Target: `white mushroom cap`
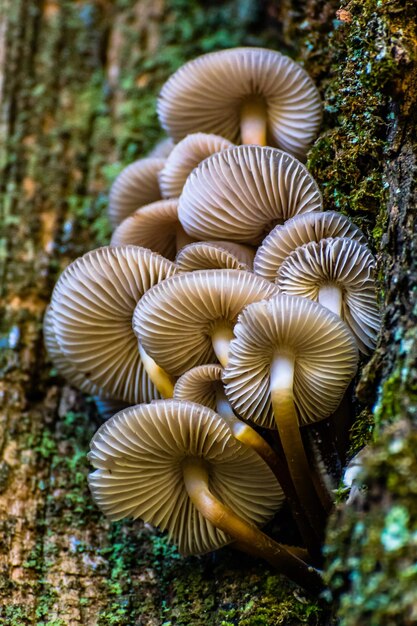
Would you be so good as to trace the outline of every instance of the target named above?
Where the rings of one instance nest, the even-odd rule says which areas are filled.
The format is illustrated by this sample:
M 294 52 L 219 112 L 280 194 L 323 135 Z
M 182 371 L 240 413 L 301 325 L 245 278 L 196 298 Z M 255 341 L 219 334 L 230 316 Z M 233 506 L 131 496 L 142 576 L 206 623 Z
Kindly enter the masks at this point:
M 148 250 L 132 246 L 104 247 L 88 253 L 71 264 L 62 274 L 53 292 L 54 326 L 59 347 L 68 359 L 80 372 L 112 397 L 131 403 L 150 400 L 158 397 L 158 393 L 149 379 L 142 365 L 138 350 L 137 341 L 132 329 L 132 317 L 135 306 L 144 293 L 154 285 L 177 271 L 174 264 Z
M 235 440 L 223 419 L 212 410 L 197 404 L 170 400 L 132 407 L 115 415 L 98 430 L 91 443 L 90 461 L 98 469 L 89 476 L 89 483 L 94 499 L 103 512 L 113 520 L 130 517 L 142 519 L 168 532 L 183 554 L 201 554 L 218 548 L 230 542 L 230 538 L 202 517 L 187 494 L 183 481 L 182 460 L 193 456 L 204 460 L 208 468 L 211 493 L 245 520 L 260 525 L 270 520 L 283 500 L 282 492 L 272 472 L 253 450 Z
M 232 147 L 234 145 L 226 139 L 218 135 L 202 133 L 194 133 L 186 137 L 176 145 L 167 159 L 166 163 L 159 175 L 159 182 L 162 195 L 165 198 L 176 198 L 180 196 L 187 177 L 198 164 L 210 155 Z
M 275 295 L 278 291 L 277 287 L 251 273 L 238 270 L 208 270 L 181 274 L 164 281 L 146 293 L 136 308 L 133 317 L 133 328 L 148 354 L 166 371 L 176 376 L 197 365 L 216 361 L 211 339 L 211 335 L 217 325 L 226 325 L 232 328 L 239 314 L 247 304 Z
M 192 368 L 184 373 L 177 381 L 174 388 L 174 400 L 192 401 L 215 410 L 217 406 L 217 390 L 220 384 L 223 389 L 222 376 L 223 369 L 220 365 L 212 364 L 206 364 Z
M 343 237 L 357 240 L 360 244 L 366 244 L 366 239 L 361 230 L 352 223 L 345 215 L 332 211 L 308 213 L 301 215 L 297 215 L 286 221 L 284 225 L 277 225 L 264 240 L 256 253 L 254 264 L 254 272 L 269 280 L 274 281 L 281 264 L 294 250 L 303 245 L 313 241 L 317 242 L 322 239 L 329 238 Z
M 178 218 L 178 200 L 162 200 L 140 208 L 122 222 L 116 229 L 113 234 L 111 241 L 111 245 L 126 245 L 131 244 L 149 249 L 171 260 L 175 259 L 177 248 L 177 239 L 179 231 L 183 232 L 182 238 L 186 237 L 188 242 L 191 239 L 184 232 Z
M 110 190 L 108 211 L 110 222 L 114 228 L 132 213 L 141 207 L 161 199 L 161 194 L 158 179 L 158 174 L 165 164 L 165 159 L 155 158 L 147 158 L 137 160 L 125 168 L 119 175 L 114 182 Z
M 322 199 L 317 184 L 304 166 L 294 158 L 284 152 L 272 148 L 255 146 L 238 146 L 213 155 L 201 163 L 188 178 L 179 201 L 179 218 L 186 232 L 198 239 L 222 239 L 256 244 L 278 223 L 282 222 L 297 214 L 322 210 Z
M 282 292 L 307 298 L 317 301 L 320 288 L 327 285 L 336 286 L 342 290 L 342 317 L 356 338 L 360 350 L 366 354 L 374 349 L 380 325 L 380 317 L 377 304 L 373 275 L 374 271 L 374 259 L 368 248 L 351 239 L 341 238 L 331 238 L 307 244 L 295 250 L 282 264 L 278 272 L 276 282 Z
M 177 142 L 190 133 L 198 131 L 218 134 L 235 143 L 240 143 L 240 114 L 243 103 L 253 98 L 261 100 L 265 104 L 267 115 L 267 130 L 269 143 L 295 155 L 299 158 L 304 158 L 309 146 L 317 134 L 322 115 L 322 108 L 320 96 L 311 78 L 296 62 L 276 51 L 259 48 L 237 48 L 207 54 L 187 63 L 171 76 L 162 89 L 158 103 L 158 113 L 162 126 Z
M 235 338 L 230 345 L 228 365 L 225 369 L 223 378 L 227 395 L 232 405 L 241 416 L 267 428 L 276 428 L 275 421 L 272 411 L 270 391 L 270 370 L 275 357 L 282 355 L 295 356 L 293 391 L 295 404 L 301 425 L 324 419 L 335 410 L 357 369 L 358 351 L 354 337 L 344 322 L 336 315 L 320 305 L 307 299 L 285 295 L 280 295 L 269 300 L 252 304 L 245 309 L 234 329 Z
M 65 355 L 60 348 L 56 336 L 54 325 L 54 315 L 52 305 L 48 305 L 44 315 L 43 328 L 44 343 L 49 357 L 60 375 L 68 381 L 74 387 L 86 393 L 93 395 L 103 393 L 101 389 L 77 369 Z
M 250 267 L 233 254 L 225 249 L 220 243 L 206 242 L 197 242 L 188 245 L 181 249 L 177 256 L 175 261 L 179 269 L 187 272 L 206 269 L 232 269 L 250 271 Z

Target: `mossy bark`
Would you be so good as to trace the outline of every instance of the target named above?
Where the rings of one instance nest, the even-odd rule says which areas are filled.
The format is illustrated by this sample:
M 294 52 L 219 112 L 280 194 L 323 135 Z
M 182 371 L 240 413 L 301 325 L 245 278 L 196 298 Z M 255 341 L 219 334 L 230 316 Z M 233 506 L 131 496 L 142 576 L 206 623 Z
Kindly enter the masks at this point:
M 221 1 L 209 4 L 192 0 L 82 0 L 1 0 L 0 7 L 1 130 L 0 161 L 3 172 L 0 182 L 3 233 L 0 242 L 3 311 L 1 333 L 2 367 L 0 429 L 0 624 L 94 625 L 171 624 L 217 625 L 330 624 L 332 609 L 306 596 L 264 566 L 226 550 L 214 556 L 182 560 L 160 534 L 138 522 L 109 524 L 91 502 L 86 485 L 88 439 L 100 423 L 91 402 L 67 387 L 45 361 L 41 336 L 41 319 L 57 274 L 72 258 L 107 241 L 109 232 L 105 214 L 108 186 L 122 165 L 147 152 L 160 135 L 155 114 L 155 97 L 163 80 L 185 60 L 203 52 L 243 44 L 275 46 L 304 62 L 322 91 L 326 101 L 323 131 L 310 154 L 309 164 L 322 189 L 327 209 L 335 208 L 350 214 L 371 238 L 379 260 L 379 288 L 386 312 L 381 342 L 360 383 L 361 399 L 370 407 L 375 403 L 376 431 L 374 452 L 365 458 L 364 480 L 368 488 L 351 506 L 343 505 L 332 521 L 327 544 L 329 580 L 342 624 L 411 624 L 415 618 L 417 507 L 413 501 L 416 487 L 416 372 L 415 290 L 417 285 L 415 215 L 416 68 L 417 10 L 412 1 L 353 0 L 340 11 L 337 0 Z M 364 408 L 356 425 L 354 443 L 358 448 L 369 436 L 372 420 Z

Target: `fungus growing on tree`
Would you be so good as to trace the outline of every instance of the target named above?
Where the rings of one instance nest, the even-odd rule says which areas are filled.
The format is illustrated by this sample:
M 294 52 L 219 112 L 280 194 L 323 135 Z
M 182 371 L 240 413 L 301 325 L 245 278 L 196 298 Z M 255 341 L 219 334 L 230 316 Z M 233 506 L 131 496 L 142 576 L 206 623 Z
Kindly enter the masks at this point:
M 217 358 L 222 365 L 226 365 L 229 344 L 233 336 L 233 328 L 239 314 L 247 304 L 275 295 L 278 291 L 276 286 L 251 273 L 238 270 L 209 270 L 181 274 L 164 281 L 147 292 L 136 307 L 133 317 L 133 328 L 145 350 L 161 367 L 174 376 L 179 376 L 192 367 L 201 364 L 213 362 Z
M 176 145 L 167 159 L 165 165 L 159 174 L 159 182 L 162 195 L 165 198 L 179 198 L 186 180 L 194 168 L 202 161 L 209 156 L 213 154 L 229 148 L 234 145 L 226 139 L 217 135 L 202 133 L 194 133 L 186 137 Z
M 271 471 L 255 452 L 235 439 L 225 421 L 212 410 L 197 404 L 170 400 L 130 408 L 117 414 L 102 426 L 93 438 L 89 457 L 96 470 L 89 477 L 90 488 L 99 507 L 113 520 L 129 517 L 138 517 L 167 531 L 183 554 L 201 554 L 218 548 L 233 540 L 237 541 L 240 548 L 264 559 L 301 585 L 316 590 L 323 588 L 319 573 L 283 546 L 274 541 L 256 527 L 271 519 L 283 499 L 282 491 Z
M 131 244 L 149 249 L 173 261 L 178 250 L 195 240 L 186 234 L 178 218 L 178 200 L 161 200 L 140 208 L 120 223 L 114 232 L 111 241 L 111 245 L 126 245 Z
M 357 240 L 360 244 L 366 244 L 366 240 L 361 230 L 352 223 L 345 215 L 332 211 L 298 214 L 281 225 L 277 225 L 266 237 L 256 252 L 254 263 L 254 272 L 270 281 L 275 281 L 280 266 L 291 253 L 299 247 L 310 242 L 318 242 L 323 239 L 344 237 Z
M 158 391 L 150 381 L 138 351 L 137 340 L 132 328 L 132 317 L 135 306 L 146 290 L 160 281 L 174 274 L 177 270 L 174 264 L 149 250 L 133 246 L 105 247 L 90 252 L 75 261 L 63 272 L 53 292 L 52 305 L 54 312 L 54 327 L 59 348 L 80 372 L 112 397 L 129 403 L 149 401 L 159 396 Z M 159 380 L 149 368 L 150 375 L 164 395 L 169 381 Z
M 254 146 L 238 146 L 213 155 L 201 163 L 188 178 L 179 201 L 179 218 L 187 233 L 197 239 L 221 239 L 243 243 L 258 244 L 277 223 L 282 223 L 294 215 L 322 210 L 322 199 L 318 186 L 305 167 L 295 158 L 279 150 Z
M 177 141 L 194 132 L 216 133 L 235 143 L 239 143 L 276 146 L 302 159 L 316 135 L 321 121 L 322 107 L 320 96 L 312 80 L 302 67 L 279 52 L 262 48 L 237 48 L 207 54 L 187 63 L 174 73 L 162 88 L 157 108 L 160 121 L 167 133 Z
M 143 158 L 136 161 L 125 168 L 119 175 L 114 182 L 110 190 L 108 212 L 109 218 L 113 228 L 119 224 L 132 213 L 141 207 L 161 199 L 161 194 L 158 179 L 158 175 L 165 164 L 165 159 L 157 158 Z
M 376 298 L 373 275 L 374 267 L 374 258 L 367 247 L 352 239 L 340 238 L 330 239 L 310 243 L 296 249 L 282 264 L 278 272 L 276 282 L 282 292 L 315 300 L 341 317 L 349 327 L 356 339 L 360 350 L 366 354 L 374 349 L 380 324 L 380 318 Z
M 354 337 L 343 321 L 322 306 L 304 298 L 280 295 L 269 300 L 252 304 L 245 309 L 234 329 L 235 339 L 230 343 L 229 360 L 224 375 L 226 393 L 232 405 L 241 416 L 267 428 L 277 427 L 294 486 L 314 528 L 323 530 L 323 520 L 303 444 L 299 427 L 325 418 L 335 410 L 357 369 L 358 353 Z

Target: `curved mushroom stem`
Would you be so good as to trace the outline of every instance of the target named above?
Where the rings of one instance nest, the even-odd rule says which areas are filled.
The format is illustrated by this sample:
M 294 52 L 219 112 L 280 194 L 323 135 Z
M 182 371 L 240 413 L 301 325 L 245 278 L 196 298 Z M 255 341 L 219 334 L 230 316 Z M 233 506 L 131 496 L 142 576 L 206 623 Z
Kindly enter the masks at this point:
M 259 98 L 252 98 L 247 100 L 242 104 L 241 111 L 241 124 L 240 122 L 241 138 L 242 144 L 250 145 L 252 144 L 262 146 L 266 146 L 267 144 L 266 132 L 267 120 L 267 112 L 265 104 L 263 100 Z
M 304 512 L 298 502 L 297 497 L 290 478 L 288 474 L 288 469 L 273 449 L 257 431 L 248 424 L 237 418 L 224 392 L 222 385 L 220 383 L 216 391 L 216 412 L 223 417 L 229 426 L 234 436 L 237 440 L 251 448 L 261 457 L 271 470 L 284 490 L 294 516 L 298 529 L 311 557 L 315 563 L 320 563 L 321 559 L 321 540 L 320 536 L 316 534 L 307 520 Z
M 150 379 L 164 399 L 172 398 L 174 390 L 174 379 L 164 370 L 149 356 L 139 341 L 138 343 L 139 351 L 142 363 Z
M 240 548 L 247 550 L 249 554 L 262 558 L 268 562 L 274 567 L 300 585 L 316 593 L 323 589 L 323 582 L 319 572 L 289 551 L 285 547 L 271 539 L 255 526 L 239 517 L 226 505 L 219 500 L 209 491 L 209 475 L 207 466 L 201 458 L 193 457 L 184 458 L 182 465 L 185 486 L 191 500 L 201 514 L 217 528 L 223 531 L 237 541 Z
M 211 335 L 213 347 L 215 353 L 217 358 L 222 366 L 226 367 L 228 363 L 228 359 L 229 347 L 230 342 L 234 337 L 233 331 L 230 325 L 225 322 L 219 322 L 214 328 Z
M 342 313 L 342 290 L 337 286 L 333 284 L 328 284 L 322 286 L 319 290 L 318 297 L 318 301 L 321 305 L 325 307 L 340 317 Z
M 294 356 L 278 354 L 274 359 L 271 368 L 271 377 L 270 386 L 273 411 L 291 478 L 298 497 L 316 533 L 322 538 L 324 533 L 327 515 L 317 494 L 315 486 L 311 476 L 311 469 L 305 451 L 299 427 L 298 420 L 293 398 L 293 377 L 295 360 Z

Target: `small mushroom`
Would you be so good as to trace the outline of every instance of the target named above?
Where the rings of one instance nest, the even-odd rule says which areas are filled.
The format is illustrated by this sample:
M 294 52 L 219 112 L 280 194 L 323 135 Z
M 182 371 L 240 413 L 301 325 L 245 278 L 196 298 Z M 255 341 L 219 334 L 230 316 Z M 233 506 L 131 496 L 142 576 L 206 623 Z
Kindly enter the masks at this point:
M 162 367 L 173 376 L 178 376 L 194 366 L 215 361 L 216 356 L 223 365 L 227 363 L 227 354 L 230 341 L 233 337 L 233 327 L 241 310 L 248 304 L 275 295 L 278 291 L 276 286 L 251 273 L 238 270 L 209 270 L 181 274 L 164 281 L 147 292 L 136 307 L 133 318 L 133 328 L 145 350 Z
M 178 200 L 162 200 L 140 208 L 127 218 L 121 222 L 114 232 L 111 241 L 111 245 L 126 245 L 131 244 L 149 249 L 169 259 L 174 260 L 177 251 L 194 240 L 186 234 L 178 218 Z
M 145 371 L 143 362 L 138 351 L 137 340 L 132 329 L 132 317 L 135 306 L 145 292 L 158 282 L 174 274 L 177 270 L 174 264 L 149 250 L 133 246 L 105 247 L 90 252 L 75 261 L 63 272 L 53 292 L 52 303 L 54 314 L 54 327 L 60 350 L 80 372 L 112 397 L 131 403 L 151 400 L 160 396 Z M 165 379 L 161 381 L 148 370 L 163 394 L 169 394 L 170 381 Z
M 291 253 L 299 247 L 313 241 L 318 242 L 323 239 L 341 237 L 354 239 L 362 244 L 366 244 L 366 239 L 361 230 L 352 223 L 345 215 L 332 211 L 299 214 L 285 222 L 285 224 L 276 226 L 263 241 L 256 254 L 254 264 L 254 272 L 270 281 L 275 281 L 280 266 Z
M 319 574 L 296 556 L 261 532 L 256 526 L 268 521 L 282 502 L 282 492 L 271 471 L 252 450 L 236 441 L 224 420 L 210 409 L 194 403 L 171 400 L 133 407 L 119 413 L 101 427 L 92 440 L 89 457 L 96 470 L 89 477 L 89 484 L 96 503 L 111 519 L 116 520 L 126 517 L 139 517 L 167 531 L 183 554 L 201 554 L 221 547 L 234 539 L 251 553 L 265 559 L 299 584 L 317 589 L 323 587 Z
M 243 243 L 258 244 L 277 223 L 281 223 L 297 214 L 322 210 L 322 199 L 317 184 L 304 166 L 294 158 L 279 150 L 254 146 L 238 146 L 213 155 L 201 163 L 188 178 L 179 201 L 179 218 L 186 232 L 197 239 L 237 241 Z
M 380 324 L 380 318 L 377 304 L 373 277 L 374 259 L 368 248 L 352 239 L 343 238 L 329 239 L 308 243 L 296 249 L 281 265 L 277 275 L 276 283 L 284 293 L 305 297 L 317 301 L 341 317 L 349 327 L 355 337 L 362 352 L 368 354 L 374 349 Z
M 249 266 L 243 262 L 234 254 L 226 250 L 221 243 L 205 242 L 196 242 L 188 245 L 181 249 L 176 258 L 175 262 L 179 269 L 187 272 L 208 269 L 233 269 L 246 271 L 250 271 Z M 235 244 L 236 248 L 239 245 Z
M 312 80 L 301 66 L 277 51 L 251 47 L 230 49 L 207 54 L 187 63 L 173 74 L 162 89 L 158 103 L 158 115 L 164 129 L 177 142 L 188 134 L 198 131 L 218 134 L 235 143 L 240 143 L 276 146 L 303 159 L 318 130 L 322 115 L 322 108 L 320 96 Z
M 159 182 L 162 195 L 165 198 L 176 198 L 180 196 L 187 177 L 198 164 L 210 155 L 232 147 L 234 145 L 224 138 L 214 134 L 198 133 L 194 133 L 186 137 L 176 145 L 168 158 L 165 165 L 159 174 Z
M 144 158 L 136 161 L 125 168 L 119 175 L 114 182 L 110 190 L 108 211 L 110 222 L 114 228 L 132 213 L 141 207 L 161 199 L 161 194 L 158 179 L 158 175 L 165 164 L 165 159 L 157 158 Z
M 323 516 L 312 479 L 300 432 L 299 426 L 323 419 L 335 410 L 357 369 L 358 353 L 354 338 L 344 322 L 321 305 L 304 298 L 280 295 L 269 300 L 252 304 L 245 309 L 234 329 L 235 339 L 230 343 L 229 360 L 224 375 L 226 393 L 233 407 L 243 417 L 267 428 L 277 427 L 294 486 L 314 528 L 320 532 L 323 528 Z

